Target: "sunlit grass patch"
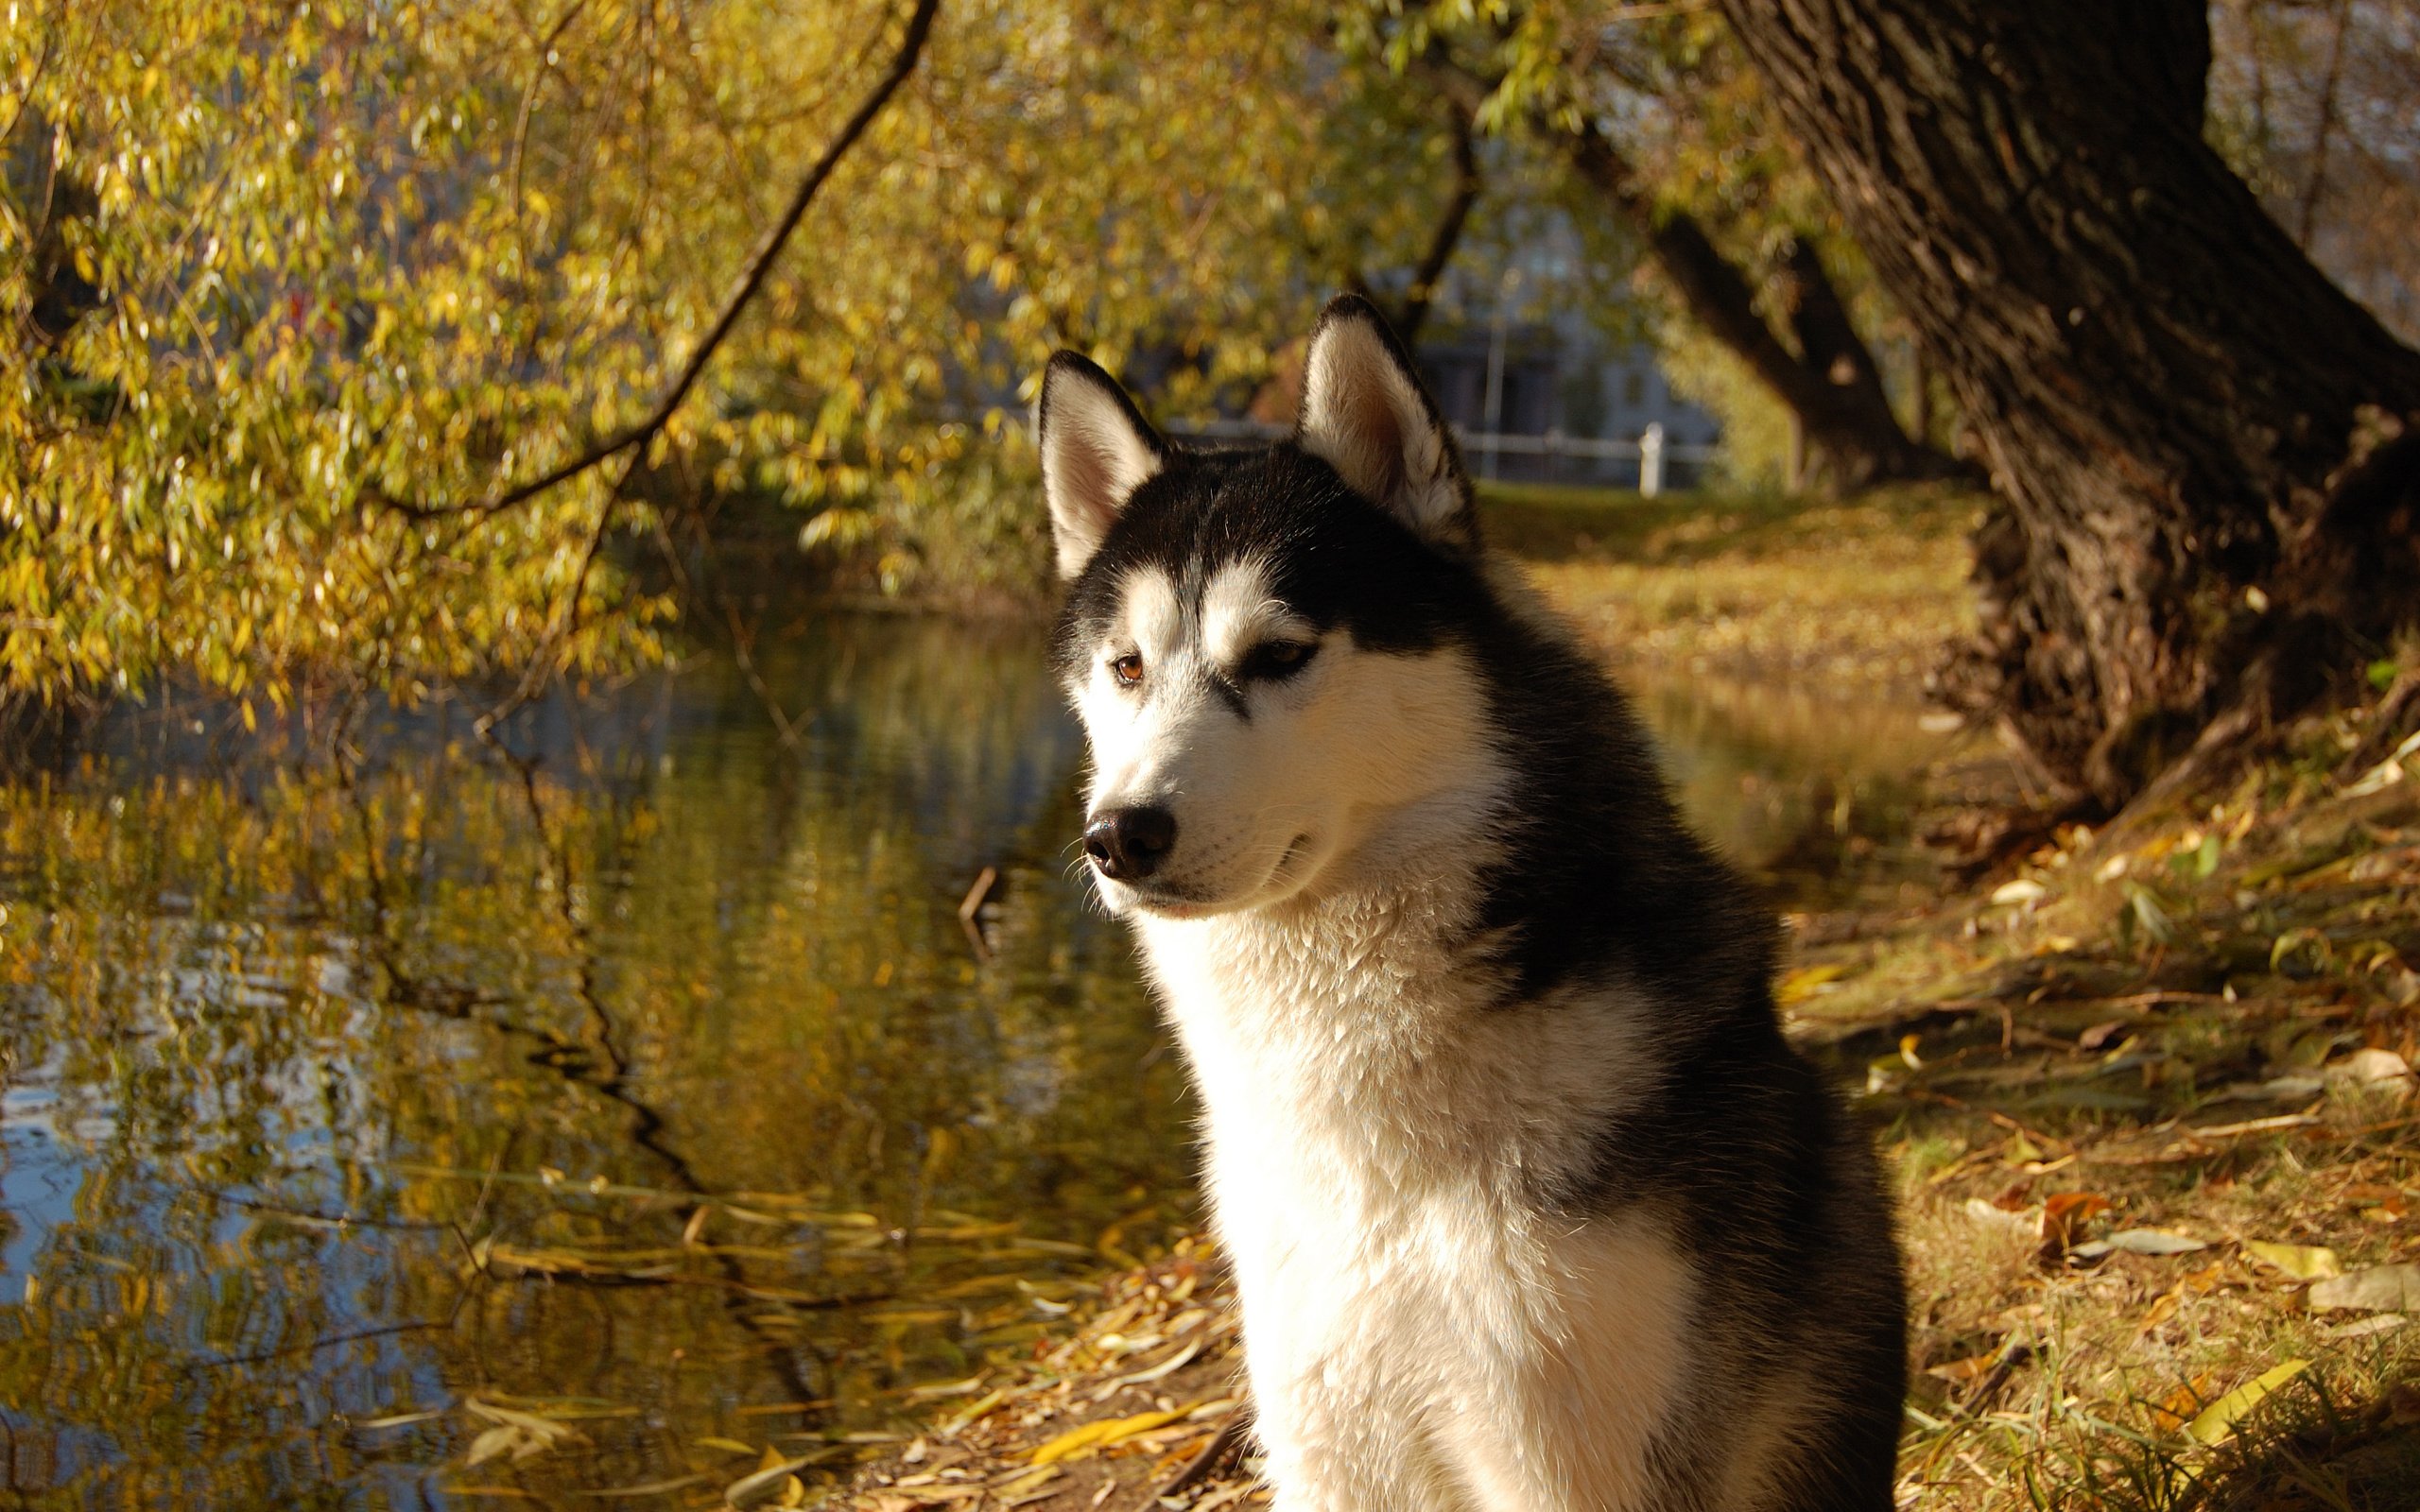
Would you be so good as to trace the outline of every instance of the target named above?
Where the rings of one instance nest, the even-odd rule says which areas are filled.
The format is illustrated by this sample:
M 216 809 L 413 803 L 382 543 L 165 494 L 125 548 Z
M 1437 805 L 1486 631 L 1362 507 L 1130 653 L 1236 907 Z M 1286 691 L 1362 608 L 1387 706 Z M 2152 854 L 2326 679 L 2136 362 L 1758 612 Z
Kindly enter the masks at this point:
M 1742 675 L 1805 672 L 1849 682 L 1915 682 L 1946 642 L 1972 625 L 1966 537 L 1981 507 L 1975 495 L 1941 487 L 1891 488 L 1835 502 L 1763 494 L 1675 494 L 1649 500 L 1624 492 L 1491 485 L 1482 493 L 1482 521 L 1492 541 L 1527 560 L 1538 582 L 1614 661 Z

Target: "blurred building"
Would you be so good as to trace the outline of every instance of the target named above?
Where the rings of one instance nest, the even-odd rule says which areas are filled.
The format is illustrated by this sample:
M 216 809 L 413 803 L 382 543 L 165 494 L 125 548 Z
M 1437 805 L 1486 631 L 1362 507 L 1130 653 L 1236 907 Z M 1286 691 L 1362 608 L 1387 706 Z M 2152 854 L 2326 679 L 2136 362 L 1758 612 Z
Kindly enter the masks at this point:
M 1609 342 L 1594 322 L 1574 311 L 1548 319 L 1492 324 L 1437 324 L 1421 338 L 1416 354 L 1447 419 L 1464 434 L 1468 464 L 1479 474 L 1512 480 L 1636 486 L 1641 467 L 1634 448 L 1651 425 L 1661 425 L 1666 450 L 1665 484 L 1684 488 L 1694 482 L 1722 429 L 1715 416 L 1672 393 L 1651 345 Z M 1492 414 L 1489 375 L 1500 359 L 1500 379 Z M 1490 448 L 1490 436 L 1506 439 Z

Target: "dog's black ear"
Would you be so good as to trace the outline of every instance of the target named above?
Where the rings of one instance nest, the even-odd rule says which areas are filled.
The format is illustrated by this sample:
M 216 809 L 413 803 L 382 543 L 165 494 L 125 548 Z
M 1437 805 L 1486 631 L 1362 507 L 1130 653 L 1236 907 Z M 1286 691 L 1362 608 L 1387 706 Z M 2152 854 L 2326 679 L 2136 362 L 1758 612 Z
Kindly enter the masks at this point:
M 1166 447 L 1118 384 L 1098 366 L 1074 352 L 1056 352 L 1046 369 L 1036 416 L 1044 487 L 1051 519 L 1058 569 L 1063 578 L 1074 579 L 1092 558 L 1134 490 L 1166 465 Z
M 1355 490 L 1387 508 L 1427 540 L 1462 550 L 1477 544 L 1472 491 L 1452 436 L 1407 353 L 1374 307 L 1359 297 L 1345 294 L 1327 304 L 1308 347 L 1296 443 L 1329 462 Z

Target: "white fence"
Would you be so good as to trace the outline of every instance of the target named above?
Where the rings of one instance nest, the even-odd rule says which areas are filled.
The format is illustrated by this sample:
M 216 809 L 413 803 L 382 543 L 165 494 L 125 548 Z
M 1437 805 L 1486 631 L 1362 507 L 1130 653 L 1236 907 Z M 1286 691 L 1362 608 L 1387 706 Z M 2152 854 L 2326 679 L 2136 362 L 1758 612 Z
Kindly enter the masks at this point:
M 1650 424 L 1638 440 L 1570 437 L 1554 430 L 1536 436 L 1471 432 L 1458 426 L 1455 431 L 1467 457 L 1473 458 L 1481 475 L 1494 477 L 1498 455 L 1532 455 L 1541 457 L 1634 460 L 1639 464 L 1639 492 L 1651 498 L 1662 492 L 1668 462 L 1701 464 L 1713 460 L 1717 448 L 1707 445 L 1668 442 L 1661 424 Z M 1220 420 L 1167 428 L 1175 436 L 1211 438 L 1272 439 L 1290 434 L 1290 427 L 1244 420 Z

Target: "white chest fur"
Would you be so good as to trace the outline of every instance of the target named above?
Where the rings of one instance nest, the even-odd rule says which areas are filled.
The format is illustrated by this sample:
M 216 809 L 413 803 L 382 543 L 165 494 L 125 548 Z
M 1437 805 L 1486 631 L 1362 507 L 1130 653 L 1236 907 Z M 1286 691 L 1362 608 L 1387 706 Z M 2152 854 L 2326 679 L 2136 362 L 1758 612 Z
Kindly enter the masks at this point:
M 1619 1001 L 1488 1006 L 1493 979 L 1448 947 L 1461 909 L 1449 894 L 1419 886 L 1268 912 L 1140 923 L 1148 958 L 1181 1034 L 1207 1109 L 1212 1204 L 1243 1296 L 1249 1370 L 1281 1508 L 1607 1510 L 1644 1500 L 1646 1447 L 1682 1379 L 1681 1345 L 1692 1289 L 1687 1266 L 1651 1217 L 1581 1224 L 1542 1211 L 1536 1197 L 1592 1156 L 1592 1138 L 1654 1072 Z

